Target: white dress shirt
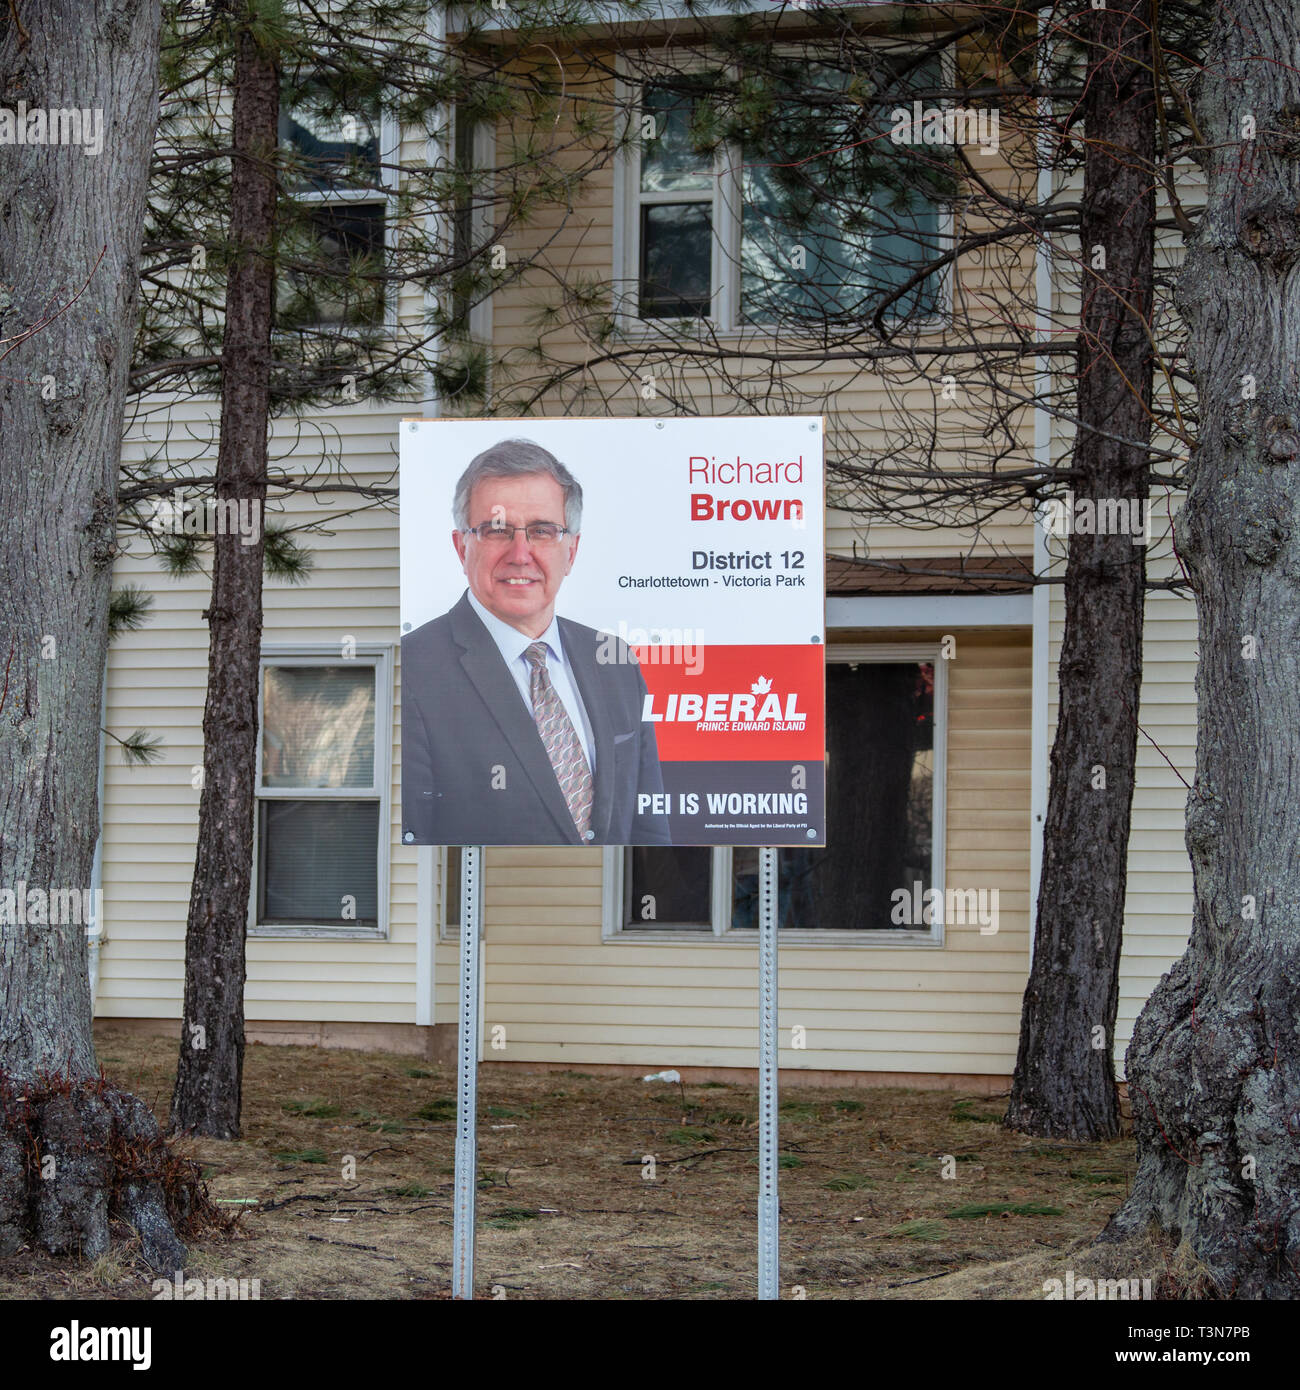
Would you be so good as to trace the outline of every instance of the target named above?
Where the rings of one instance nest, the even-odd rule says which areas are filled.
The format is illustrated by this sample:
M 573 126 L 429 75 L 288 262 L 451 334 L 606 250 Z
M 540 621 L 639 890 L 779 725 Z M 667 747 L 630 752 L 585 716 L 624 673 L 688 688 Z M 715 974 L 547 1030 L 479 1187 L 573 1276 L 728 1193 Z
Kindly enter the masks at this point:
M 531 667 L 525 653 L 535 640 L 547 645 L 546 667 L 552 683 L 581 741 L 593 776 L 595 771 L 594 741 L 590 724 L 564 651 L 557 619 L 553 616 L 551 624 L 539 638 L 532 638 L 494 616 L 470 591 L 469 601 L 498 648 L 531 718 L 534 714 L 531 696 Z

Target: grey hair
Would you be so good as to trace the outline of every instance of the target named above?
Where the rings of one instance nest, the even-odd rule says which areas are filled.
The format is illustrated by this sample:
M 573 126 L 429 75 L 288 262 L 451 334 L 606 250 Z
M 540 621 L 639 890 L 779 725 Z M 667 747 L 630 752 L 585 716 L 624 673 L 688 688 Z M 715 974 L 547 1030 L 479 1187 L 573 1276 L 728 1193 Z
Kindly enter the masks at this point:
M 564 523 L 567 529 L 575 534 L 580 530 L 582 511 L 582 488 L 570 472 L 551 453 L 532 441 L 523 438 L 501 441 L 478 454 L 470 463 L 457 482 L 453 500 L 453 519 L 458 530 L 466 530 L 469 526 L 469 507 L 473 489 L 480 482 L 487 479 L 542 475 L 549 476 L 557 482 L 563 491 L 564 507 Z

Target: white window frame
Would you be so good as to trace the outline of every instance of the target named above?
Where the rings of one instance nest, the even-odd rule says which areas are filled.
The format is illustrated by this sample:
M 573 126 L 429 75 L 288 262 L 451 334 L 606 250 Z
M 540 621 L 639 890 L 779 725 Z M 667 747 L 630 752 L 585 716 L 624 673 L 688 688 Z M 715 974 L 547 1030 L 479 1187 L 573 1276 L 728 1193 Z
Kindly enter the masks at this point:
M 386 266 L 389 258 L 399 180 L 397 168 L 391 167 L 399 161 L 402 140 L 399 124 L 389 108 L 381 103 L 379 127 L 379 187 L 370 189 L 348 188 L 329 191 L 295 190 L 288 194 L 292 201 L 311 205 L 382 204 L 384 209 L 383 252 Z M 398 330 L 398 303 L 400 286 L 386 282 L 384 286 L 384 331 L 392 337 Z M 360 334 L 363 330 L 353 323 L 322 323 L 300 325 L 303 330 L 327 331 L 343 336 Z M 278 330 L 286 335 L 300 330 Z
M 388 940 L 391 848 L 393 645 L 384 643 L 356 643 L 354 660 L 370 667 L 375 671 L 375 783 L 369 788 L 262 788 L 262 696 L 266 666 L 330 666 L 347 664 L 337 645 L 264 643 L 259 662 L 258 691 L 258 730 L 255 777 L 255 801 L 328 799 L 378 802 L 377 853 L 377 926 L 363 928 L 340 920 L 295 924 L 258 924 L 257 915 L 260 814 L 255 804 L 253 831 L 252 866 L 247 934 L 251 938 L 295 938 L 373 940 Z
M 437 852 L 437 861 L 439 876 L 439 909 L 438 940 L 443 941 L 458 941 L 460 937 L 460 922 L 451 923 L 449 915 L 448 875 L 448 856 L 451 846 L 440 846 Z M 453 907 L 459 917 L 460 905 L 458 901 Z
M 723 285 L 734 238 L 738 250 L 739 226 L 733 239 L 725 223 L 730 211 L 724 207 L 724 172 L 732 148 L 722 147 L 715 156 L 711 197 L 682 194 L 642 194 L 640 186 L 641 146 L 639 138 L 630 142 L 620 138 L 613 158 L 615 198 L 612 238 L 615 284 L 624 286 L 615 315 L 616 330 L 624 337 L 655 337 L 663 334 L 667 323 L 702 333 L 727 331 L 729 304 Z M 640 208 L 647 203 L 678 203 L 687 201 L 707 204 L 711 210 L 712 226 L 710 272 L 712 290 L 710 315 L 697 328 L 691 316 L 668 320 L 648 320 L 639 318 L 640 258 Z M 616 66 L 615 89 L 616 109 L 625 113 L 625 132 L 639 127 L 641 91 L 649 79 L 630 75 L 626 58 L 620 54 Z M 663 70 L 665 78 L 709 70 L 710 65 L 694 54 L 681 67 Z M 733 267 L 739 263 L 734 257 L 729 264 Z
M 647 202 L 680 202 L 692 200 L 684 194 L 642 194 L 640 187 L 640 140 L 620 140 L 614 156 L 614 220 L 612 242 L 614 284 L 623 287 L 615 317 L 616 332 L 631 340 L 681 335 L 684 328 L 699 335 L 732 338 L 772 335 L 778 326 L 740 319 L 740 260 L 743 212 L 743 155 L 738 145 L 721 145 L 715 157 L 712 207 L 711 312 L 706 320 L 639 318 L 640 254 L 640 207 Z M 938 312 L 925 318 L 892 319 L 908 337 L 942 332 L 954 319 L 955 265 L 947 263 L 936 272 Z M 654 78 L 631 73 L 627 59 L 620 54 L 616 67 L 615 88 L 616 108 L 625 114 L 624 133 L 640 124 L 640 89 Z M 939 254 L 947 253 L 954 243 L 956 220 L 952 202 L 940 206 L 937 237 Z M 706 60 L 694 55 L 679 68 L 664 68 L 665 77 L 710 69 Z M 944 86 L 955 86 L 955 57 L 950 48 L 941 53 Z M 904 55 L 911 49 L 884 35 L 871 45 Z
M 602 862 L 602 940 L 606 942 L 632 942 L 642 945 L 652 941 L 666 941 L 677 947 L 688 942 L 755 942 L 756 929 L 731 927 L 734 885 L 732 847 L 715 847 L 712 852 L 711 928 L 635 927 L 622 924 L 628 853 L 625 847 L 605 847 Z M 948 663 L 942 658 L 940 638 L 921 642 L 828 644 L 825 649 L 827 662 L 860 663 L 932 662 L 934 669 L 934 721 L 932 826 L 932 864 L 929 884 L 942 902 L 945 888 L 948 707 Z M 944 923 L 940 919 L 929 926 L 876 928 L 853 930 L 787 928 L 780 937 L 789 946 L 941 949 L 945 943 Z
M 703 927 L 672 926 L 638 927 L 624 925 L 622 921 L 625 894 L 627 890 L 627 864 L 628 848 L 623 846 L 605 846 L 602 851 L 602 939 L 606 941 L 632 940 L 641 943 L 663 939 L 678 944 L 688 941 L 711 941 L 729 933 L 732 908 L 732 847 L 720 846 L 712 848 L 711 879 L 711 925 Z
M 495 125 L 489 121 L 480 121 L 474 127 L 470 143 L 470 157 L 475 175 L 495 169 L 497 145 Z M 470 308 L 467 325 L 469 342 L 481 346 L 491 346 L 493 327 L 492 303 L 494 296 L 490 294 Z M 486 206 L 471 206 L 469 234 L 471 245 L 477 245 L 492 225 L 491 208 Z M 459 114 L 455 106 L 451 107 L 449 145 L 453 160 L 457 159 Z M 448 290 L 448 311 L 451 307 L 451 296 Z

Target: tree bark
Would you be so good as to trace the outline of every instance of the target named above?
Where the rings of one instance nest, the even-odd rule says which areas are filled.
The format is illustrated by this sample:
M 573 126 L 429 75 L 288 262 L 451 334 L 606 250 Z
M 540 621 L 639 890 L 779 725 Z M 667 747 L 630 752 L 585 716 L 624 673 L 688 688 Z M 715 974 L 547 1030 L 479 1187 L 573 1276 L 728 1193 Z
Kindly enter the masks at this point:
M 126 377 L 135 325 L 139 254 L 157 109 L 159 6 L 155 0 L 47 0 L 43 5 L 0 8 L 0 105 L 18 117 L 29 140 L 38 131 L 31 113 L 75 109 L 89 113 L 90 127 L 59 123 L 66 143 L 36 142 L 0 147 L 0 519 L 0 889 L 0 1254 L 33 1240 L 53 1252 L 101 1253 L 109 1244 L 109 1218 L 120 1215 L 136 1226 L 146 1257 L 159 1268 L 177 1269 L 185 1256 L 173 1228 L 196 1190 L 187 1164 L 168 1155 L 148 1107 L 96 1077 L 84 923 L 99 816 L 96 796 L 101 704 Z
M 1190 355 L 1199 393 L 1200 433 L 1176 535 L 1197 596 L 1199 631 L 1197 773 L 1187 806 L 1186 840 L 1193 867 L 1194 903 L 1188 950 L 1154 990 L 1138 1020 L 1126 1059 L 1138 1144 L 1138 1169 L 1132 1192 L 1102 1237 L 1117 1240 L 1155 1226 L 1187 1244 L 1225 1296 L 1278 1299 L 1300 1297 L 1300 857 L 1296 850 L 1295 786 L 1300 782 L 1300 658 L 1295 635 L 1300 559 L 1300 376 L 1296 335 L 1300 309 L 1300 84 L 1294 64 L 1300 40 L 1300 11 L 1268 0 L 1220 0 L 1208 64 L 1193 90 L 1208 185 L 1208 203 L 1178 278 L 1178 304 L 1190 328 Z
M 1065 626 L 1059 669 L 1059 714 L 1053 749 L 1032 969 L 1023 1001 L 1019 1047 L 1006 1125 L 1026 1133 L 1092 1140 L 1114 1137 L 1120 1131 L 1113 1053 L 1142 664 L 1145 549 L 1127 534 L 1082 534 L 1076 529 L 1070 537 L 1064 590 Z M 1072 462 L 1074 499 L 1121 499 L 1131 521 L 1133 499 L 1146 506 L 1153 354 L 1149 333 L 1153 295 L 1155 114 L 1150 0 L 1110 0 L 1105 9 L 1080 11 L 1081 26 L 1091 47 L 1080 109 L 1085 145 L 1081 228 L 1083 307 L 1077 364 L 1077 433 Z
M 210 637 L 207 692 L 203 724 L 204 768 L 194 875 L 188 916 L 182 1038 L 171 1108 L 171 1127 L 226 1139 L 240 1136 L 244 1028 L 245 943 L 249 906 L 258 727 L 258 680 L 262 624 L 264 529 L 259 523 L 253 545 L 233 531 L 215 536 L 211 600 L 206 614 Z M 217 499 L 247 499 L 261 520 L 265 504 L 274 278 L 273 250 L 280 77 L 275 56 L 257 34 L 256 11 L 249 0 L 236 43 L 233 97 L 234 142 L 231 232 L 235 255 L 227 280 L 222 361 L 222 392 L 216 486 Z

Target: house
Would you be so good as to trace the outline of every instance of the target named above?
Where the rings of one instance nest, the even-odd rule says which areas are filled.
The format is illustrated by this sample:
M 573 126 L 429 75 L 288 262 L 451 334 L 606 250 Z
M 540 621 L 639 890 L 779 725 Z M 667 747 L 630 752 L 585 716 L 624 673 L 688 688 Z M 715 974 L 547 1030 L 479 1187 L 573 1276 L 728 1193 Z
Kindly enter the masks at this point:
M 911 755 L 890 812 L 909 822 L 901 893 L 869 907 L 832 882 L 812 908 L 793 853 L 782 858 L 781 1064 L 806 1080 L 1002 1088 L 1014 1064 L 1041 849 L 1062 615 L 1059 587 L 1030 581 L 1060 571 L 1061 541 L 1024 506 L 1003 506 L 974 527 L 958 518 L 922 529 L 856 509 L 841 482 L 828 495 L 826 610 L 832 836 L 868 835 L 882 814 L 876 773 L 901 747 Z M 251 1040 L 381 1048 L 448 1058 L 454 1037 L 459 853 L 400 843 L 397 515 L 297 498 L 286 518 L 324 522 L 308 585 L 267 584 L 255 884 L 248 934 L 247 1032 Z M 726 150 L 683 164 L 683 98 L 627 60 L 637 26 L 614 17 L 587 44 L 554 53 L 573 89 L 667 122 L 588 176 L 569 207 L 548 207 L 504 244 L 531 269 L 466 310 L 467 340 L 488 347 L 502 394 L 536 334 L 537 305 L 567 274 L 617 283 L 616 332 L 644 349 L 650 375 L 587 359 L 591 344 L 563 314 L 551 319 L 550 346 L 576 365 L 577 386 L 542 397 L 538 414 L 677 413 L 747 413 L 742 345 L 762 338 L 762 313 L 796 292 L 764 230 L 746 224 L 744 208 L 774 190 L 746 186 Z M 755 1066 L 757 1013 L 753 849 L 490 848 L 486 855 L 483 1023 L 487 1064 L 650 1070 L 671 1066 L 719 1077 Z M 168 578 L 139 546 L 119 561 L 114 582 L 141 585 L 155 596 L 149 623 L 112 644 L 105 721 L 114 733 L 142 726 L 165 741 L 165 760 L 143 768 L 105 757 L 96 1016 L 147 1029 L 179 1030 L 186 919 L 202 763 L 207 577 Z M 1185 946 L 1192 877 L 1182 840 L 1183 799 L 1194 759 L 1194 605 L 1163 591 L 1148 600 L 1138 782 L 1134 802 L 1116 1057 L 1148 992 Z M 850 433 L 860 451 L 888 453 L 911 410 L 932 412 L 945 387 L 938 372 L 890 381 L 857 362 L 812 365 L 797 388 L 833 402 L 829 457 Z M 1069 263 L 1030 249 L 1004 265 L 970 257 L 913 296 L 922 343 L 942 334 L 953 301 L 995 303 L 1011 275 L 1045 317 L 1070 311 Z M 353 477 L 383 482 L 394 472 L 399 422 L 448 409 L 430 393 L 392 405 L 344 402 L 312 422 Z M 722 399 L 704 372 L 657 357 L 656 324 L 688 314 L 705 321 L 740 362 Z M 198 465 L 213 452 L 214 403 L 184 399 L 136 420 L 125 446 L 139 455 L 182 438 Z M 294 784 L 276 751 L 297 723 L 327 718 L 350 729 L 328 773 Z M 666 72 L 675 70 L 670 36 L 695 64 L 714 6 L 693 6 L 656 30 Z M 1015 419 L 1027 455 L 1046 463 L 1069 443 L 1048 411 L 1034 405 Z M 942 244 L 954 214 L 940 202 L 917 209 L 911 231 Z M 459 153 L 490 169 L 496 131 L 459 130 Z M 955 406 L 947 461 L 981 422 L 979 401 Z M 275 422 L 272 455 L 311 451 L 297 422 Z M 972 159 L 995 180 L 1014 175 L 972 128 Z M 1166 520 L 1148 544 L 1153 575 L 1174 573 Z M 834 294 L 845 267 L 823 257 L 818 293 Z M 343 917 L 337 888 L 342 868 L 362 888 Z M 767 256 L 765 283 L 726 271 Z M 634 908 L 648 892 L 669 906 L 648 922 Z M 906 280 L 904 253 L 895 249 L 891 284 Z M 418 296 L 406 294 L 393 313 L 418 314 Z M 840 763 L 861 773 L 835 783 Z

